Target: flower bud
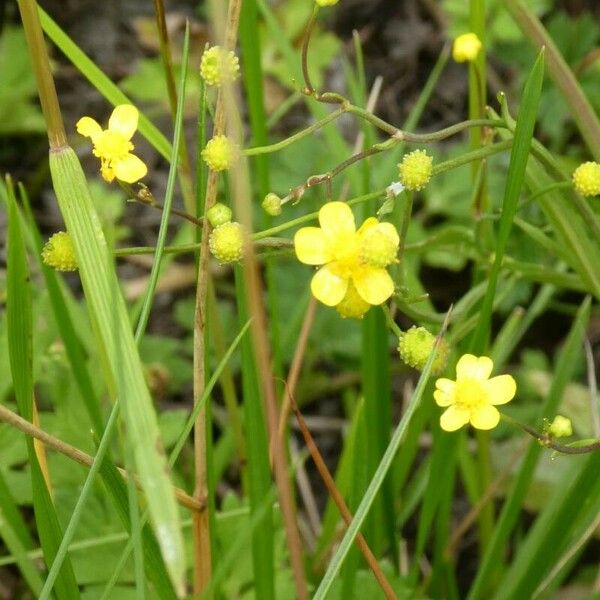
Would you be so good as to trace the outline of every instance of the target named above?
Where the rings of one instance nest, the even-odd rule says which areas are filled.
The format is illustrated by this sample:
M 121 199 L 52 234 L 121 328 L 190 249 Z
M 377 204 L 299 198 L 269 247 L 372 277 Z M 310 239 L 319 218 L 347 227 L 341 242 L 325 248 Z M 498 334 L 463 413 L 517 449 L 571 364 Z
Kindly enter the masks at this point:
M 579 165 L 573 174 L 573 184 L 576 191 L 583 196 L 593 196 L 600 195 L 600 163 L 590 161 Z
M 280 197 L 274 193 L 268 193 L 265 197 L 262 203 L 262 207 L 265 211 L 265 212 L 271 216 L 279 216 L 282 212 L 282 201 Z
M 398 351 L 403 362 L 412 367 L 419 370 L 423 370 L 435 346 L 436 337 L 423 327 L 412 326 L 408 331 L 402 333 L 399 337 Z M 445 367 L 449 352 L 448 345 L 443 339 L 438 348 L 436 356 L 432 368 L 432 373 L 439 374 Z
M 566 437 L 573 435 L 572 423 L 571 423 L 570 419 L 560 415 L 557 415 L 547 429 L 548 434 L 555 438 Z
M 219 226 L 212 231 L 209 238 L 209 248 L 212 254 L 222 263 L 228 263 L 237 262 L 241 260 L 243 256 L 243 250 L 244 238 L 241 224 L 236 222 L 228 222 Z
M 316 0 L 317 5 L 322 6 L 320 7 L 335 5 L 340 0 Z
M 215 228 L 228 222 L 231 221 L 232 215 L 232 210 L 227 206 L 221 203 L 215 203 L 207 212 L 207 218 L 211 226 Z
M 230 168 L 237 154 L 237 148 L 235 144 L 224 135 L 218 135 L 209 140 L 207 144 L 200 154 L 211 170 L 216 171 L 222 171 Z
M 474 61 L 481 49 L 482 45 L 481 41 L 475 33 L 467 33 L 457 37 L 454 41 L 452 51 L 453 58 L 457 63 Z
M 411 191 L 417 191 L 422 189 L 429 181 L 432 175 L 433 166 L 433 158 L 427 154 L 425 150 L 416 150 L 403 157 L 402 162 L 398 165 L 400 179 L 405 188 Z
M 219 87 L 224 83 L 233 81 L 239 76 L 239 60 L 233 51 L 229 51 L 219 46 L 213 46 L 204 51 L 201 59 L 200 70 L 200 75 L 207 85 Z
M 76 271 L 78 267 L 74 249 L 71 238 L 67 232 L 58 232 L 51 236 L 44 246 L 41 252 L 43 263 L 59 271 L 69 272 L 70 271 Z

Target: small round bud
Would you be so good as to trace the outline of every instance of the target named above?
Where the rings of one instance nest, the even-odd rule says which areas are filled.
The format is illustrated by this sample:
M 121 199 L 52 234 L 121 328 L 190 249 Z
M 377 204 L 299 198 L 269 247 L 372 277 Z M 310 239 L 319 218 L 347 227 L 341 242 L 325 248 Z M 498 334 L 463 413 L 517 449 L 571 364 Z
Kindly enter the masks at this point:
M 243 251 L 244 239 L 242 227 L 238 222 L 229 222 L 221 225 L 214 229 L 210 235 L 209 240 L 209 247 L 212 254 L 222 263 L 229 263 L 236 262 L 242 259 L 243 255 Z
M 349 318 L 362 319 L 365 313 L 369 310 L 370 306 L 358 293 L 353 283 L 350 281 L 346 294 L 340 303 L 336 305 L 336 309 L 343 318 Z
M 573 430 L 571 420 L 561 415 L 557 415 L 547 429 L 548 434 L 555 438 L 563 437 L 567 437 L 573 435 Z
M 41 252 L 43 263 L 59 271 L 67 272 L 72 271 L 76 271 L 78 267 L 74 249 L 71 238 L 67 232 L 59 232 L 51 236 L 44 246 Z
M 221 203 L 215 203 L 207 212 L 207 217 L 210 224 L 213 228 L 215 228 L 228 222 L 231 221 L 232 215 L 232 210 L 227 206 Z
M 573 184 L 576 191 L 583 196 L 593 196 L 600 195 L 600 163 L 590 161 L 579 165 L 573 174 Z
M 467 33 L 457 37 L 454 41 L 452 51 L 453 60 L 460 63 L 463 62 L 469 62 L 474 61 L 481 49 L 482 45 L 481 41 L 475 33 Z
M 200 74 L 206 84 L 218 87 L 224 83 L 233 81 L 239 76 L 239 60 L 233 51 L 228 51 L 220 46 L 213 46 L 204 51 L 201 59 L 200 70 Z
M 322 6 L 320 7 L 335 5 L 340 0 L 316 0 L 317 5 Z
M 412 326 L 408 331 L 402 333 L 399 337 L 398 351 L 402 360 L 408 365 L 416 369 L 421 370 L 424 368 L 434 348 L 436 337 L 423 327 Z M 432 369 L 432 373 L 439 374 L 445 367 L 449 352 L 448 346 L 444 340 L 442 340 L 436 354 Z
M 361 243 L 360 251 L 359 255 L 361 262 L 373 267 L 380 268 L 384 268 L 396 261 L 396 257 L 398 249 L 398 238 L 390 236 L 386 231 L 376 225 L 366 232 Z
M 262 203 L 262 207 L 265 211 L 265 212 L 271 216 L 279 216 L 282 212 L 282 201 L 280 197 L 274 193 L 268 193 L 265 197 Z
M 229 169 L 233 162 L 237 154 L 237 148 L 235 144 L 224 135 L 218 135 L 209 140 L 207 144 L 201 153 L 202 157 L 212 171 L 219 171 Z
M 433 165 L 433 158 L 427 154 L 425 150 L 416 150 L 403 157 L 402 162 L 398 165 L 400 179 L 405 188 L 411 191 L 417 191 L 422 189 L 429 181 L 432 175 Z

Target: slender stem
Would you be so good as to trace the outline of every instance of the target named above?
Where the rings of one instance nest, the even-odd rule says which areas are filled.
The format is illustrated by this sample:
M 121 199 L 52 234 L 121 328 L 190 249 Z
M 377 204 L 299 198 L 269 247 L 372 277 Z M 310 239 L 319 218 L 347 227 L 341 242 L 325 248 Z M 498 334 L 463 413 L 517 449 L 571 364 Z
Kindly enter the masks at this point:
M 276 152 L 283 149 L 296 142 L 308 136 L 336 119 L 347 111 L 344 107 L 340 107 L 314 123 L 310 126 L 276 143 L 265 146 L 260 146 L 246 149 L 242 152 L 247 156 L 252 156 Z
M 315 3 L 312 14 L 306 27 L 304 34 L 301 51 L 302 72 L 305 84 L 305 88 L 304 93 L 308 95 L 314 94 L 315 89 L 311 82 L 309 73 L 308 60 L 308 51 L 310 40 L 316 21 L 319 10 L 319 5 Z
M 196 291 L 193 343 L 193 378 L 194 404 L 198 403 L 202 397 L 206 386 L 207 301 L 210 273 L 209 264 L 209 224 L 205 214 L 216 202 L 219 172 L 209 170 L 204 199 L 204 215 L 198 269 L 198 279 Z M 194 515 L 193 537 L 194 575 L 194 594 L 199 597 L 209 585 L 212 573 L 212 562 L 210 516 L 207 511 Z M 206 407 L 199 412 L 194 429 L 194 450 L 195 482 L 194 497 L 203 504 L 207 504 L 209 498 L 207 448 L 209 429 L 210 425 Z M 241 0 L 231 0 L 228 5 L 228 9 L 223 36 L 223 46 L 231 51 L 235 48 L 241 8 Z M 217 99 L 213 127 L 213 136 L 224 134 L 226 129 L 226 110 L 225 93 L 230 92 L 229 85 L 219 88 Z M 218 30 L 222 27 L 218 17 L 223 6 L 214 0 L 211 4 L 215 18 L 213 24 Z
M 292 394 L 289 394 L 291 405 L 307 447 L 323 481 L 332 499 L 336 505 L 347 527 L 352 523 L 353 516 L 344 499 L 336 485 L 335 481 L 326 465 L 305 421 L 298 407 Z M 375 556 L 369 547 L 363 535 L 359 531 L 354 540 L 356 544 L 359 548 L 378 582 L 385 596 L 389 600 L 397 600 L 398 598 L 381 569 Z
M 40 441 L 47 446 L 80 464 L 86 466 L 91 467 L 96 457 L 91 456 L 77 448 L 55 437 L 24 419 L 21 416 L 0 404 L 0 421 L 4 422 L 18 429 L 24 433 Z M 175 487 L 175 494 L 178 504 L 195 512 L 202 510 L 202 505 L 182 490 Z M 119 468 L 118 470 L 125 479 L 131 476 L 125 469 Z M 142 489 L 141 484 L 134 474 L 134 478 L 137 488 Z
M 551 435 L 547 433 L 541 433 L 534 428 L 513 418 L 504 413 L 500 413 L 502 419 L 509 424 L 521 429 L 539 441 L 544 446 L 564 454 L 585 454 L 600 450 L 600 439 L 597 440 L 590 444 L 577 446 L 571 445 L 568 446 L 557 443 Z

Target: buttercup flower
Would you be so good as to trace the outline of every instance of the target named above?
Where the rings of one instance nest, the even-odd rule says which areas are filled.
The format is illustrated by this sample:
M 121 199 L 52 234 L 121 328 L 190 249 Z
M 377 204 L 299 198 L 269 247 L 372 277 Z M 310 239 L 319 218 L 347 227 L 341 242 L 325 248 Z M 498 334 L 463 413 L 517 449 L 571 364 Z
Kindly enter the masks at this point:
M 93 145 L 93 154 L 101 159 L 101 176 L 108 182 L 112 182 L 116 178 L 127 183 L 133 183 L 144 177 L 147 172 L 147 168 L 143 161 L 130 152 L 135 148 L 130 141 L 137 128 L 139 111 L 133 106 L 125 104 L 116 106 L 109 119 L 108 128 L 104 130 L 93 118 L 84 116 L 76 124 L 77 132 L 84 136 L 91 138 Z
M 600 163 L 589 161 L 579 165 L 573 174 L 573 184 L 576 191 L 584 196 L 593 196 L 600 195 Z
M 513 377 L 509 375 L 500 375 L 489 379 L 493 368 L 493 361 L 486 356 L 478 357 L 466 353 L 459 360 L 456 367 L 456 381 L 444 378 L 437 379 L 433 398 L 440 407 L 448 407 L 440 419 L 440 427 L 446 431 L 455 431 L 469 422 L 475 428 L 485 430 L 493 429 L 499 423 L 500 415 L 495 406 L 504 404 L 512 400 L 516 392 L 516 383 Z
M 50 237 L 44 246 L 41 254 L 43 263 L 57 270 L 65 272 L 76 271 L 78 267 L 74 249 L 71 238 L 68 233 L 60 231 L 54 234 Z
M 573 435 L 573 430 L 571 420 L 561 415 L 557 415 L 547 429 L 547 433 L 556 438 L 563 437 L 568 437 Z
M 477 56 L 483 44 L 475 33 L 467 33 L 459 36 L 454 40 L 452 51 L 453 59 L 457 62 L 469 62 L 474 60 Z
M 400 180 L 404 187 L 411 191 L 416 191 L 420 190 L 428 183 L 431 178 L 433 169 L 433 158 L 427 154 L 426 150 L 416 150 L 403 157 L 402 162 L 398 164 Z
M 238 77 L 240 68 L 239 65 L 239 60 L 233 51 L 227 50 L 219 46 L 213 46 L 204 51 L 201 59 L 200 70 L 201 76 L 207 84 L 218 87 L 227 82 L 232 82 Z
M 385 268 L 364 262 L 361 258 L 361 248 L 367 233 L 375 229 L 392 239 L 396 249 L 399 244 L 399 235 L 391 223 L 381 223 L 374 217 L 367 219 L 357 232 L 353 214 L 347 203 L 334 201 L 323 205 L 319 212 L 319 222 L 321 227 L 303 227 L 295 234 L 294 243 L 297 257 L 301 262 L 311 265 L 323 265 L 312 278 L 311 291 L 316 298 L 327 306 L 337 306 L 344 300 L 352 284 L 360 298 L 369 305 L 379 305 L 386 301 L 394 292 L 394 283 Z

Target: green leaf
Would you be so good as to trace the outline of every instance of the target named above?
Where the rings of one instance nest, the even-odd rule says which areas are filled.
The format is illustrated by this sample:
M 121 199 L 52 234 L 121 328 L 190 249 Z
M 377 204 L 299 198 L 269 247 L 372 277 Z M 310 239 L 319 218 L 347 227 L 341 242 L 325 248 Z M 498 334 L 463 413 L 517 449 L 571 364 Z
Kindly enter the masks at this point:
M 33 367 L 32 344 L 33 333 L 32 318 L 32 301 L 28 267 L 24 241 L 21 230 L 20 220 L 11 183 L 8 181 L 8 216 L 7 320 L 10 362 L 15 396 L 20 415 L 31 422 L 33 413 Z M 27 445 L 31 474 L 35 519 L 46 562 L 50 564 L 54 561 L 62 538 L 62 533 L 44 476 L 39 465 L 32 438 L 27 437 Z M 69 558 L 66 557 L 58 574 L 56 582 L 56 592 L 59 599 L 68 599 L 79 598 L 79 591 Z

